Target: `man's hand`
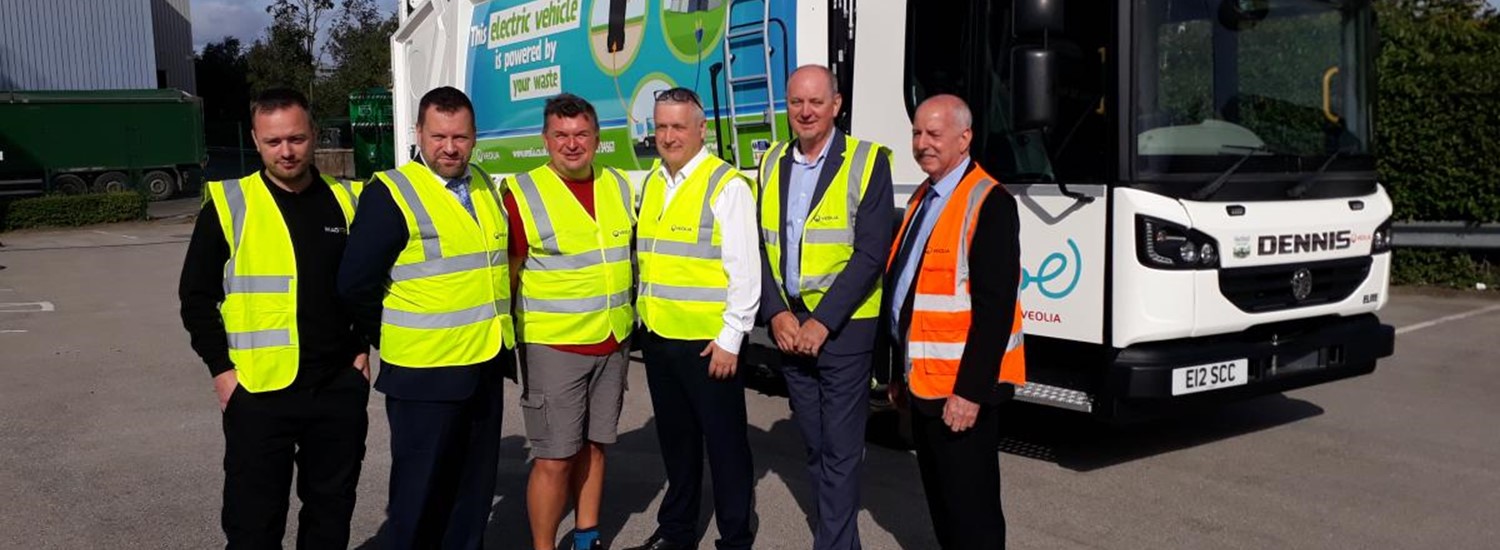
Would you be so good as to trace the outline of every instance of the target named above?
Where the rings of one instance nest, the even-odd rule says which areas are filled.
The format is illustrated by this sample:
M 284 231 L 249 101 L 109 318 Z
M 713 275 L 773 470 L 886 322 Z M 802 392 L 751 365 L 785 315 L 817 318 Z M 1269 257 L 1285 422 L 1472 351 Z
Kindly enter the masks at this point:
M 369 353 L 359 353 L 354 360 L 353 366 L 368 382 L 371 377 L 370 370 Z
M 238 387 L 237 374 L 233 368 L 213 377 L 214 389 L 218 399 L 222 414 L 227 408 L 228 403 L 236 388 Z
M 710 341 L 707 347 L 701 352 L 699 356 L 711 356 L 709 368 L 709 377 L 713 379 L 727 379 L 733 377 L 737 368 L 737 355 L 726 351 L 721 348 L 714 342 Z
M 979 404 L 968 400 L 956 395 L 952 395 L 946 401 L 943 412 L 943 419 L 946 425 L 955 433 L 962 432 L 973 426 L 980 408 Z
M 771 319 L 770 326 L 771 333 L 779 349 L 784 353 L 796 353 L 797 338 L 800 329 L 795 316 L 789 312 L 780 312 Z
M 809 318 L 801 327 L 798 333 L 797 344 L 799 353 L 809 356 L 817 356 L 829 333 L 828 328 L 815 318 Z

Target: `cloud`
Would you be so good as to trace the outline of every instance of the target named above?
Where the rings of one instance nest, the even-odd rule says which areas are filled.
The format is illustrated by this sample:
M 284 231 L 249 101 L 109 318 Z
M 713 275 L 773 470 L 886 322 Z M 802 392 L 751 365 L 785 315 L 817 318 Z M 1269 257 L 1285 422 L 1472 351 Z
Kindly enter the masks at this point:
M 226 36 L 234 36 L 247 45 L 262 34 L 272 21 L 270 16 L 265 10 L 268 0 L 192 0 L 191 11 L 193 22 L 193 42 L 195 50 L 201 50 L 207 43 L 219 41 Z
M 205 44 L 221 40 L 226 36 L 236 37 L 247 47 L 257 38 L 262 36 L 266 28 L 270 26 L 272 18 L 265 10 L 272 0 L 191 0 L 191 13 L 193 21 L 193 42 L 195 51 L 200 51 Z M 383 13 L 393 14 L 398 5 L 394 0 L 375 0 L 375 4 Z M 339 2 L 335 2 L 335 10 L 328 15 L 324 22 L 330 24 L 337 13 Z

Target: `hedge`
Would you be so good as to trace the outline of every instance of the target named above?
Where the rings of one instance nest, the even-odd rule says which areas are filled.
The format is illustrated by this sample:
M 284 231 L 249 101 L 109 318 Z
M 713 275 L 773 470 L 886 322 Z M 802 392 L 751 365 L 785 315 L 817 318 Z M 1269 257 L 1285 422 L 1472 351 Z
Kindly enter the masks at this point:
M 1376 4 L 1379 16 L 1381 50 L 1377 59 L 1378 95 L 1375 106 L 1378 176 L 1392 194 L 1397 220 L 1500 222 L 1500 15 L 1481 0 L 1379 0 Z
M 15 200 L 0 206 L 0 215 L 5 229 L 15 229 L 50 226 L 76 226 L 146 219 L 148 199 L 145 195 L 137 192 L 116 192 L 103 194 L 57 195 Z

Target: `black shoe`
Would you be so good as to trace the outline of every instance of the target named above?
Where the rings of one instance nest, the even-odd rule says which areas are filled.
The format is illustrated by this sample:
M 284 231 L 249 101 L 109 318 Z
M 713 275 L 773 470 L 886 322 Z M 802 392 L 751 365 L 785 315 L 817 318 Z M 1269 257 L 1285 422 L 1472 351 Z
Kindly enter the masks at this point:
M 625 549 L 626 550 L 695 550 L 688 545 L 674 543 L 663 539 L 660 535 L 654 534 L 643 543 L 643 544 Z

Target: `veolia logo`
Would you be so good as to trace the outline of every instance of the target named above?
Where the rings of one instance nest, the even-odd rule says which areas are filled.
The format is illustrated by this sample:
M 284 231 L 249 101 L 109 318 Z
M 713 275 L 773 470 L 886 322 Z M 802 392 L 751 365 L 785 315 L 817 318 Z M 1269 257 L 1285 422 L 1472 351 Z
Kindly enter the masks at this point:
M 1034 284 L 1038 292 L 1043 296 L 1050 299 L 1061 299 L 1071 294 L 1081 279 L 1082 271 L 1082 262 L 1080 250 L 1073 239 L 1069 238 L 1066 242 L 1072 254 L 1071 263 L 1065 252 L 1054 252 L 1045 257 L 1034 273 L 1023 267 L 1021 291 Z M 1071 264 L 1072 270 L 1071 276 L 1067 275 Z M 1058 280 L 1066 277 L 1066 284 Z
M 612 232 L 612 236 L 617 238 L 627 234 L 631 231 L 624 229 L 617 229 Z

